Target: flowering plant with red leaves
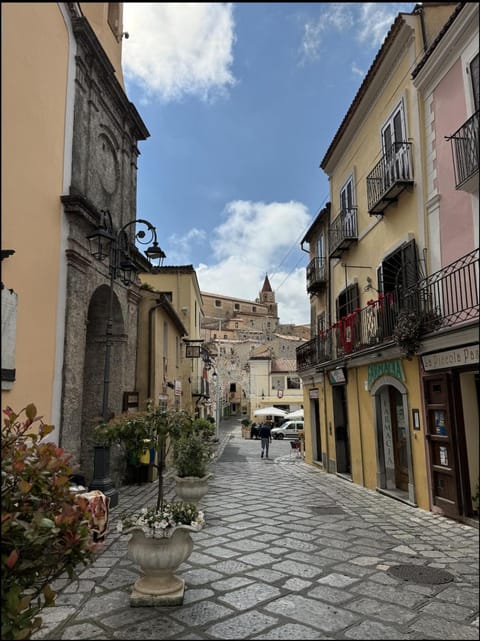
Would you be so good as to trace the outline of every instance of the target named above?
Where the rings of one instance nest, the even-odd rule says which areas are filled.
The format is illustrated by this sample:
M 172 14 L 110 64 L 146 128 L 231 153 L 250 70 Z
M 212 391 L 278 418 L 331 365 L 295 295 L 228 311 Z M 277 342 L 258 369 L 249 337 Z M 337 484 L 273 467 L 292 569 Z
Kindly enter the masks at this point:
M 2 574 L 1 639 L 28 639 L 40 627 L 42 620 L 39 614 L 43 607 L 54 604 L 56 595 L 49 584 L 64 572 L 73 577 L 78 564 L 87 564 L 93 559 L 98 548 L 88 527 L 89 516 L 86 505 L 78 502 L 70 490 L 70 477 L 74 471 L 69 454 L 52 442 L 44 442 L 45 437 L 55 428 L 43 422 L 34 405 L 30 403 L 17 414 L 8 406 L 4 411 L 5 418 L 2 426 L 1 447 L 2 475 L 2 518 L 1 545 Z

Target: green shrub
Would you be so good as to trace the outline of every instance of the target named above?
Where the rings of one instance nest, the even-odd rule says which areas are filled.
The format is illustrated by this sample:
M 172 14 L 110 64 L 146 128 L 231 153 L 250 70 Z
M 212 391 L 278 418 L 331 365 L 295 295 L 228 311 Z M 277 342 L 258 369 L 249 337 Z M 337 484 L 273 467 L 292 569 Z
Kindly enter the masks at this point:
M 186 433 L 175 442 L 173 460 L 178 477 L 190 477 L 190 476 L 202 478 L 207 474 L 210 457 L 210 448 L 208 444 L 199 434 L 193 433 Z
M 193 432 L 197 434 L 206 440 L 210 439 L 214 436 L 216 431 L 215 425 L 216 424 L 205 418 L 198 418 L 193 420 L 192 424 L 192 428 Z
M 41 420 L 34 405 L 30 404 L 17 414 L 8 406 L 4 411 L 6 417 L 2 426 L 1 449 L 2 471 L 2 510 L 1 557 L 2 561 L 1 628 L 2 639 L 28 639 L 40 627 L 42 620 L 39 614 L 44 607 L 54 605 L 56 595 L 49 584 L 65 572 L 71 579 L 75 574 L 75 569 L 80 562 L 86 565 L 92 560 L 99 545 L 95 544 L 88 526 L 89 517 L 87 499 L 76 498 L 70 491 L 70 477 L 75 471 L 70 462 L 71 456 L 52 443 L 43 440 L 54 428 Z M 24 412 L 26 418 L 19 419 Z

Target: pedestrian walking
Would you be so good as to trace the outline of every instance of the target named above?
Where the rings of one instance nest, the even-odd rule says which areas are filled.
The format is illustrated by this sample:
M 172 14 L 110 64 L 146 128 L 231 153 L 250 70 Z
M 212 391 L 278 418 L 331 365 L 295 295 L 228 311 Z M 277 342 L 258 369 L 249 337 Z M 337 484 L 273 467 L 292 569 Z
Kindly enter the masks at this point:
M 269 447 L 269 443 L 270 443 L 272 439 L 271 434 L 271 429 L 272 425 L 271 422 L 267 421 L 260 426 L 259 434 L 261 439 L 261 458 L 263 458 L 265 452 L 265 457 L 268 458 Z

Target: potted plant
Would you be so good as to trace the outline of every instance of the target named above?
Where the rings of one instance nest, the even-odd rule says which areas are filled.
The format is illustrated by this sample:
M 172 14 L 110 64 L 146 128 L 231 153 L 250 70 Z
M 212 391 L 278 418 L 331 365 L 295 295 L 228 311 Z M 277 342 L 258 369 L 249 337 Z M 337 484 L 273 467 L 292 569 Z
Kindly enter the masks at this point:
M 204 419 L 197 419 L 188 427 L 174 443 L 173 462 L 176 471 L 175 478 L 176 486 L 175 490 L 178 498 L 199 505 L 201 500 L 208 490 L 208 480 L 213 476 L 208 470 L 208 465 L 211 459 L 210 430 L 210 423 Z
M 166 409 L 149 403 L 146 411 L 133 414 L 125 413 L 95 428 L 97 441 L 110 445 L 116 443 L 140 455 L 147 447 L 155 452 L 154 465 L 158 472 L 158 488 L 156 505 L 142 509 L 134 513 L 121 514 L 117 528 L 120 532 L 132 534 L 128 544 L 128 557 L 140 565 L 143 575 L 135 582 L 130 598 L 131 605 L 178 605 L 183 603 L 185 582 L 174 574 L 180 564 L 190 556 L 194 544 L 189 533 L 201 530 L 204 524 L 203 513 L 192 503 L 182 501 L 166 502 L 164 498 L 163 477 L 172 447 L 191 426 L 193 420 L 184 410 Z

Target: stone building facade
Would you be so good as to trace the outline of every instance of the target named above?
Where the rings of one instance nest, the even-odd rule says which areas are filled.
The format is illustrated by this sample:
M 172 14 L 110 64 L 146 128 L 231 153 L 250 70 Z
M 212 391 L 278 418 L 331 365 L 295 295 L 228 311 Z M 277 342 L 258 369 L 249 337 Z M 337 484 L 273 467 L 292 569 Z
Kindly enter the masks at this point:
M 110 61 L 86 18 L 82 16 L 72 16 L 72 27 L 77 45 L 71 180 L 69 193 L 61 198 L 68 221 L 66 314 L 60 444 L 76 457 L 88 481 L 93 475 L 93 454 L 90 428 L 102 415 L 102 402 L 106 383 L 109 392 L 108 409 L 110 414 L 122 412 L 124 393 L 135 389 L 135 375 L 139 281 L 126 285 L 112 270 L 113 256 L 102 263 L 91 256 L 88 238 L 103 222 L 115 238 L 125 225 L 125 240 L 137 265 L 145 270 L 149 268 L 148 262 L 134 247 L 135 225 L 127 225 L 136 219 L 136 184 L 138 141 L 145 140 L 149 134 L 136 109 L 129 101 Z M 106 329 L 110 304 L 112 311 L 112 340 L 109 376 L 105 371 Z

